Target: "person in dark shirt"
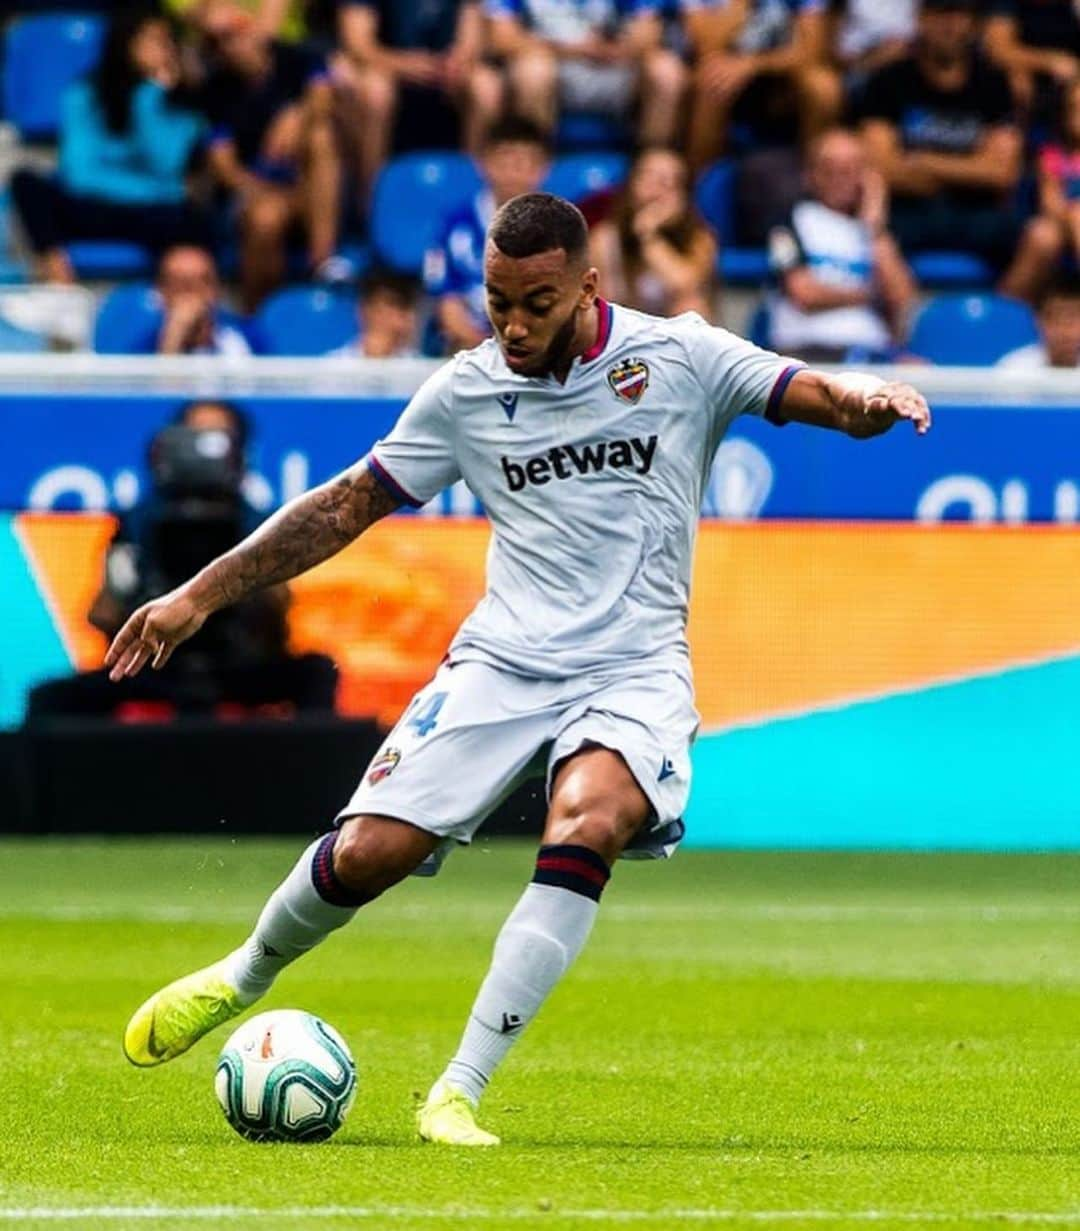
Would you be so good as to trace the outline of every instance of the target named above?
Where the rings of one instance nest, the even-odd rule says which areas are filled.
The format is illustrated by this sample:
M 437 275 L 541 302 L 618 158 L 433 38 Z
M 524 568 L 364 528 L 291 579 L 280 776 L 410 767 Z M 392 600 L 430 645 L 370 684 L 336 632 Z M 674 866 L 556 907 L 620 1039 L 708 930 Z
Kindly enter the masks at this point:
M 984 31 L 984 44 L 987 54 L 1001 70 L 1007 73 L 1017 102 L 1034 121 L 1043 123 L 1056 113 L 1060 105 L 1060 90 L 1080 72 L 1080 14 L 1072 0 L 992 0 Z
M 974 0 L 925 0 L 913 55 L 881 70 L 868 83 L 862 107 L 862 129 L 871 157 L 883 174 L 893 195 L 891 228 L 906 254 L 929 250 L 961 250 L 979 255 L 1001 275 L 999 290 L 1020 298 L 1034 298 L 1057 253 L 1037 219 L 1024 227 L 1011 200 L 1021 175 L 1022 135 L 1014 120 L 1012 100 L 1005 75 L 976 55 L 976 5 Z
M 364 118 L 357 134 L 361 177 L 369 189 L 390 150 L 396 118 L 403 101 L 410 101 L 412 110 L 432 121 L 448 102 L 461 118 L 461 143 L 470 153 L 479 154 L 483 135 L 502 107 L 503 87 L 497 71 L 482 59 L 484 44 L 483 16 L 476 0 L 343 0 L 339 21 L 340 41 L 348 62 L 350 79 Z M 430 126 L 426 144 L 432 144 Z
M 291 46 L 272 40 L 249 15 L 227 4 L 210 10 L 203 23 L 216 62 L 203 88 L 203 106 L 214 125 L 208 152 L 209 165 L 219 185 L 235 195 L 239 209 L 241 237 L 240 280 L 244 307 L 250 311 L 285 278 L 288 237 L 297 229 L 304 234 L 311 274 L 332 281 L 335 275 L 343 170 L 333 118 L 333 96 L 322 58 L 301 46 Z

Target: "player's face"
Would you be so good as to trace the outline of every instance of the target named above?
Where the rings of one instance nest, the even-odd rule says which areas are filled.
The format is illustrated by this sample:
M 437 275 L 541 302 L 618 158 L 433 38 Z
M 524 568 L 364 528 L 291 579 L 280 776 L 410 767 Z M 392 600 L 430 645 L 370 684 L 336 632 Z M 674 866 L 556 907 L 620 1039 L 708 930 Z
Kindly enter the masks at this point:
M 596 296 L 597 270 L 569 260 L 562 248 L 519 259 L 508 257 L 489 241 L 485 253 L 485 279 L 488 315 L 507 364 L 515 373 L 528 376 L 543 376 L 567 366 L 574 355 L 581 314 L 592 307 Z

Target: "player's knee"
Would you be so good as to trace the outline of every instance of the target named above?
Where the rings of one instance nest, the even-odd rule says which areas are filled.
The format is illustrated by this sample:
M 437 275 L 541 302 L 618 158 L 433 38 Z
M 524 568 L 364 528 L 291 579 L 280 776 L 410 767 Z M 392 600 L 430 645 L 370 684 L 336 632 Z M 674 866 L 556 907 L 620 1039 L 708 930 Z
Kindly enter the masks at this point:
M 361 816 L 352 818 L 342 825 L 333 852 L 333 869 L 336 878 L 350 890 L 371 898 L 377 896 L 412 872 L 432 849 L 435 841 L 413 827 L 385 818 Z
M 619 855 L 647 818 L 650 806 L 619 757 L 620 774 L 600 777 L 572 767 L 560 777 L 553 798 L 543 839 L 545 844 L 584 846 L 600 855 L 610 863 Z
M 519 54 L 510 65 L 510 76 L 516 93 L 521 97 L 528 98 L 536 94 L 547 95 L 554 88 L 557 71 L 557 63 L 553 55 L 544 51 L 530 51 Z

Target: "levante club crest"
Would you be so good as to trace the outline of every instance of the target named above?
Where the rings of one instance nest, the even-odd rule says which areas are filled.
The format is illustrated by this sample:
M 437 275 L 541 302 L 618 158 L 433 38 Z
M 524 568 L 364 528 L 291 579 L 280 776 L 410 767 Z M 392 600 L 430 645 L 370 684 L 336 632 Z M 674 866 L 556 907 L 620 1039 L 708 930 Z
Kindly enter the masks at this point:
M 645 362 L 637 359 L 629 359 L 618 363 L 608 370 L 607 379 L 610 387 L 618 398 L 632 405 L 638 402 L 648 387 L 649 379 L 649 370 Z
M 389 776 L 400 762 L 401 752 L 395 748 L 389 748 L 380 754 L 371 764 L 367 777 L 368 784 L 372 786 Z

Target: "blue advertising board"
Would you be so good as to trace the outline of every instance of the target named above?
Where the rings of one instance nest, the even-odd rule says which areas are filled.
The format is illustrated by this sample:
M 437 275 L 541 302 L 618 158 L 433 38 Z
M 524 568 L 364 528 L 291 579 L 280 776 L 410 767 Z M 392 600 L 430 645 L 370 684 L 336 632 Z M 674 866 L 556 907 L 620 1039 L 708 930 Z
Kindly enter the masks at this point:
M 945 520 L 1015 523 L 1080 520 L 1080 380 L 1076 405 L 984 406 L 958 400 L 936 404 L 934 431 L 921 440 L 903 427 L 880 439 L 862 443 L 835 433 L 793 426 L 780 429 L 748 417 L 740 418 L 719 451 L 705 502 L 705 515 L 731 518 Z M 133 503 L 145 481 L 145 455 L 150 438 L 190 396 L 0 396 L 4 462 L 0 470 L 0 509 L 122 509 Z M 258 508 L 269 509 L 357 460 L 391 426 L 404 404 L 403 397 L 351 398 L 260 397 L 235 399 L 252 418 L 250 498 Z M 467 492 L 446 493 L 435 505 L 444 512 L 476 512 Z

